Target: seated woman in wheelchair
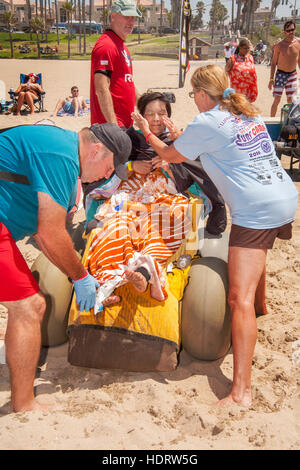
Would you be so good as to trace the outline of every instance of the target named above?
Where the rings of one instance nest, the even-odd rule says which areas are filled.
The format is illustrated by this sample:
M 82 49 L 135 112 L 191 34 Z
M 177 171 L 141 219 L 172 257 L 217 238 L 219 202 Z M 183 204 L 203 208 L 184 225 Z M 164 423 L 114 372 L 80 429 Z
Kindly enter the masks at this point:
M 101 230 L 94 233 L 86 265 L 90 272 L 100 283 L 100 295 L 102 306 L 120 301 L 119 297 L 112 294 L 115 288 L 127 282 L 131 282 L 137 291 L 144 292 L 150 283 L 150 292 L 152 297 L 160 301 L 166 299 L 165 282 L 163 269 L 167 261 L 178 249 L 191 227 L 187 212 L 189 199 L 184 192 L 194 184 L 195 193 L 204 200 L 203 219 L 210 210 L 213 215 L 209 226 L 212 232 L 218 234 L 226 229 L 226 215 L 224 203 L 216 188 L 203 171 L 199 162 L 191 162 L 193 165 L 164 165 L 161 160 L 155 153 L 141 133 L 131 128 L 127 131 L 131 139 L 133 148 L 128 166 L 128 181 L 121 181 L 115 174 L 109 179 L 83 185 L 88 228 L 100 223 Z M 138 108 L 148 121 L 152 132 L 165 141 L 169 138 L 162 122 L 162 116 L 170 116 L 171 112 L 170 103 L 163 93 L 146 93 L 139 99 Z M 171 139 L 178 135 L 178 131 L 170 120 Z M 200 185 L 208 192 L 213 205 L 201 189 Z
M 16 115 L 20 115 L 20 111 L 25 101 L 30 109 L 30 114 L 34 114 L 34 100 L 38 98 L 41 93 L 45 93 L 41 86 L 37 83 L 38 77 L 35 73 L 29 73 L 26 78 L 26 83 L 20 84 L 15 92 L 18 96 Z

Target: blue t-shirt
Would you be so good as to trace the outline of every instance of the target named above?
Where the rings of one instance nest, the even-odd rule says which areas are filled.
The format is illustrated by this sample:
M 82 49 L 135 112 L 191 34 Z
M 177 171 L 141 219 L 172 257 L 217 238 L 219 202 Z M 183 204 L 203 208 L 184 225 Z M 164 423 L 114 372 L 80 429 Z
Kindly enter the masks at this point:
M 230 210 L 233 223 L 245 227 L 257 229 L 264 229 L 277 227 L 293 221 L 295 217 L 297 206 L 298 193 L 294 184 L 281 165 L 280 160 L 277 158 L 273 144 L 261 117 L 249 118 L 242 116 L 234 116 L 226 111 L 221 111 L 218 105 L 207 112 L 200 113 L 174 143 L 175 149 L 188 159 L 193 160 L 200 156 L 203 167 L 222 195 Z
M 53 126 L 43 125 L 26 125 L 17 127 L 0 134 L 0 170 L 25 175 L 29 181 L 30 185 L 22 184 L 0 180 L 0 220 L 10 231 L 14 239 L 18 240 L 37 232 L 38 210 L 38 192 L 48 193 L 52 199 L 67 210 L 75 204 L 76 189 L 79 173 L 78 140 L 77 133 Z

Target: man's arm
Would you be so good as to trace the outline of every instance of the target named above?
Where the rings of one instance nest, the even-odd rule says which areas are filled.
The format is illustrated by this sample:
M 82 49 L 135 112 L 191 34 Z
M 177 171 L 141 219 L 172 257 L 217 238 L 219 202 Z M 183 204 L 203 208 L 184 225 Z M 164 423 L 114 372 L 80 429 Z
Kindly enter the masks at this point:
M 278 60 L 279 54 L 279 48 L 277 44 L 274 48 L 273 53 L 272 61 L 271 63 L 270 78 L 269 82 L 268 87 L 270 90 L 273 88 L 274 84 L 274 78 Z
M 38 227 L 37 232 L 34 237 L 41 250 L 50 260 L 54 264 L 63 272 L 73 280 L 77 280 L 85 276 L 86 272 L 77 255 L 74 249 L 72 241 L 66 229 L 66 210 L 52 199 L 49 194 L 38 192 L 38 202 L 39 206 L 38 213 Z
M 82 98 L 82 100 L 81 105 L 84 110 L 87 110 L 88 108 L 87 104 L 84 98 Z
M 228 73 L 229 73 L 231 69 L 233 66 L 233 62 L 231 56 L 228 61 L 226 63 L 225 68 L 225 72 Z
M 110 79 L 108 76 L 101 73 L 95 73 L 94 80 L 95 90 L 98 100 L 101 111 L 105 118 L 107 122 L 113 123 L 117 124 L 117 120 L 114 109 L 112 97 L 110 91 Z

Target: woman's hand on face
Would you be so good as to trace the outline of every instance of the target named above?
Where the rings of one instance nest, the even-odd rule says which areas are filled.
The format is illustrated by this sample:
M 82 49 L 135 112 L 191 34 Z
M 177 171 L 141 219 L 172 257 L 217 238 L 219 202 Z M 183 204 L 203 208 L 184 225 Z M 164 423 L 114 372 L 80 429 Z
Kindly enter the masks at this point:
M 152 169 L 162 168 L 166 171 L 168 171 L 169 167 L 169 165 L 167 161 L 161 159 L 161 157 L 157 156 L 152 159 Z
M 135 125 L 141 130 L 144 135 L 146 135 L 151 132 L 150 131 L 150 130 L 148 122 L 141 114 L 137 112 L 133 112 L 131 115 L 131 117 L 133 120 L 134 125 Z
M 165 126 L 169 131 L 169 136 L 171 140 L 176 140 L 182 133 L 182 131 L 179 131 L 173 122 L 169 117 L 164 116 L 163 118 L 163 122 Z
M 135 160 L 137 161 L 132 161 L 132 167 L 135 172 L 142 174 L 147 174 L 151 172 L 152 168 L 152 162 L 149 160 Z

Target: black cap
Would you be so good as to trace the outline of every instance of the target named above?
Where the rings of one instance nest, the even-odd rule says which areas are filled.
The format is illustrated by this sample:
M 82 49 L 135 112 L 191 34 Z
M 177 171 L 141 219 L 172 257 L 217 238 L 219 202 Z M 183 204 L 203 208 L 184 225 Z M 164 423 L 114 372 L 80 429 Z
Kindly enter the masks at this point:
M 118 177 L 124 180 L 128 179 L 126 163 L 131 152 L 132 146 L 131 140 L 128 136 L 117 124 L 111 123 L 107 123 L 99 124 L 95 123 L 89 128 L 99 140 L 113 153 L 114 163 L 114 168 L 116 173 Z

